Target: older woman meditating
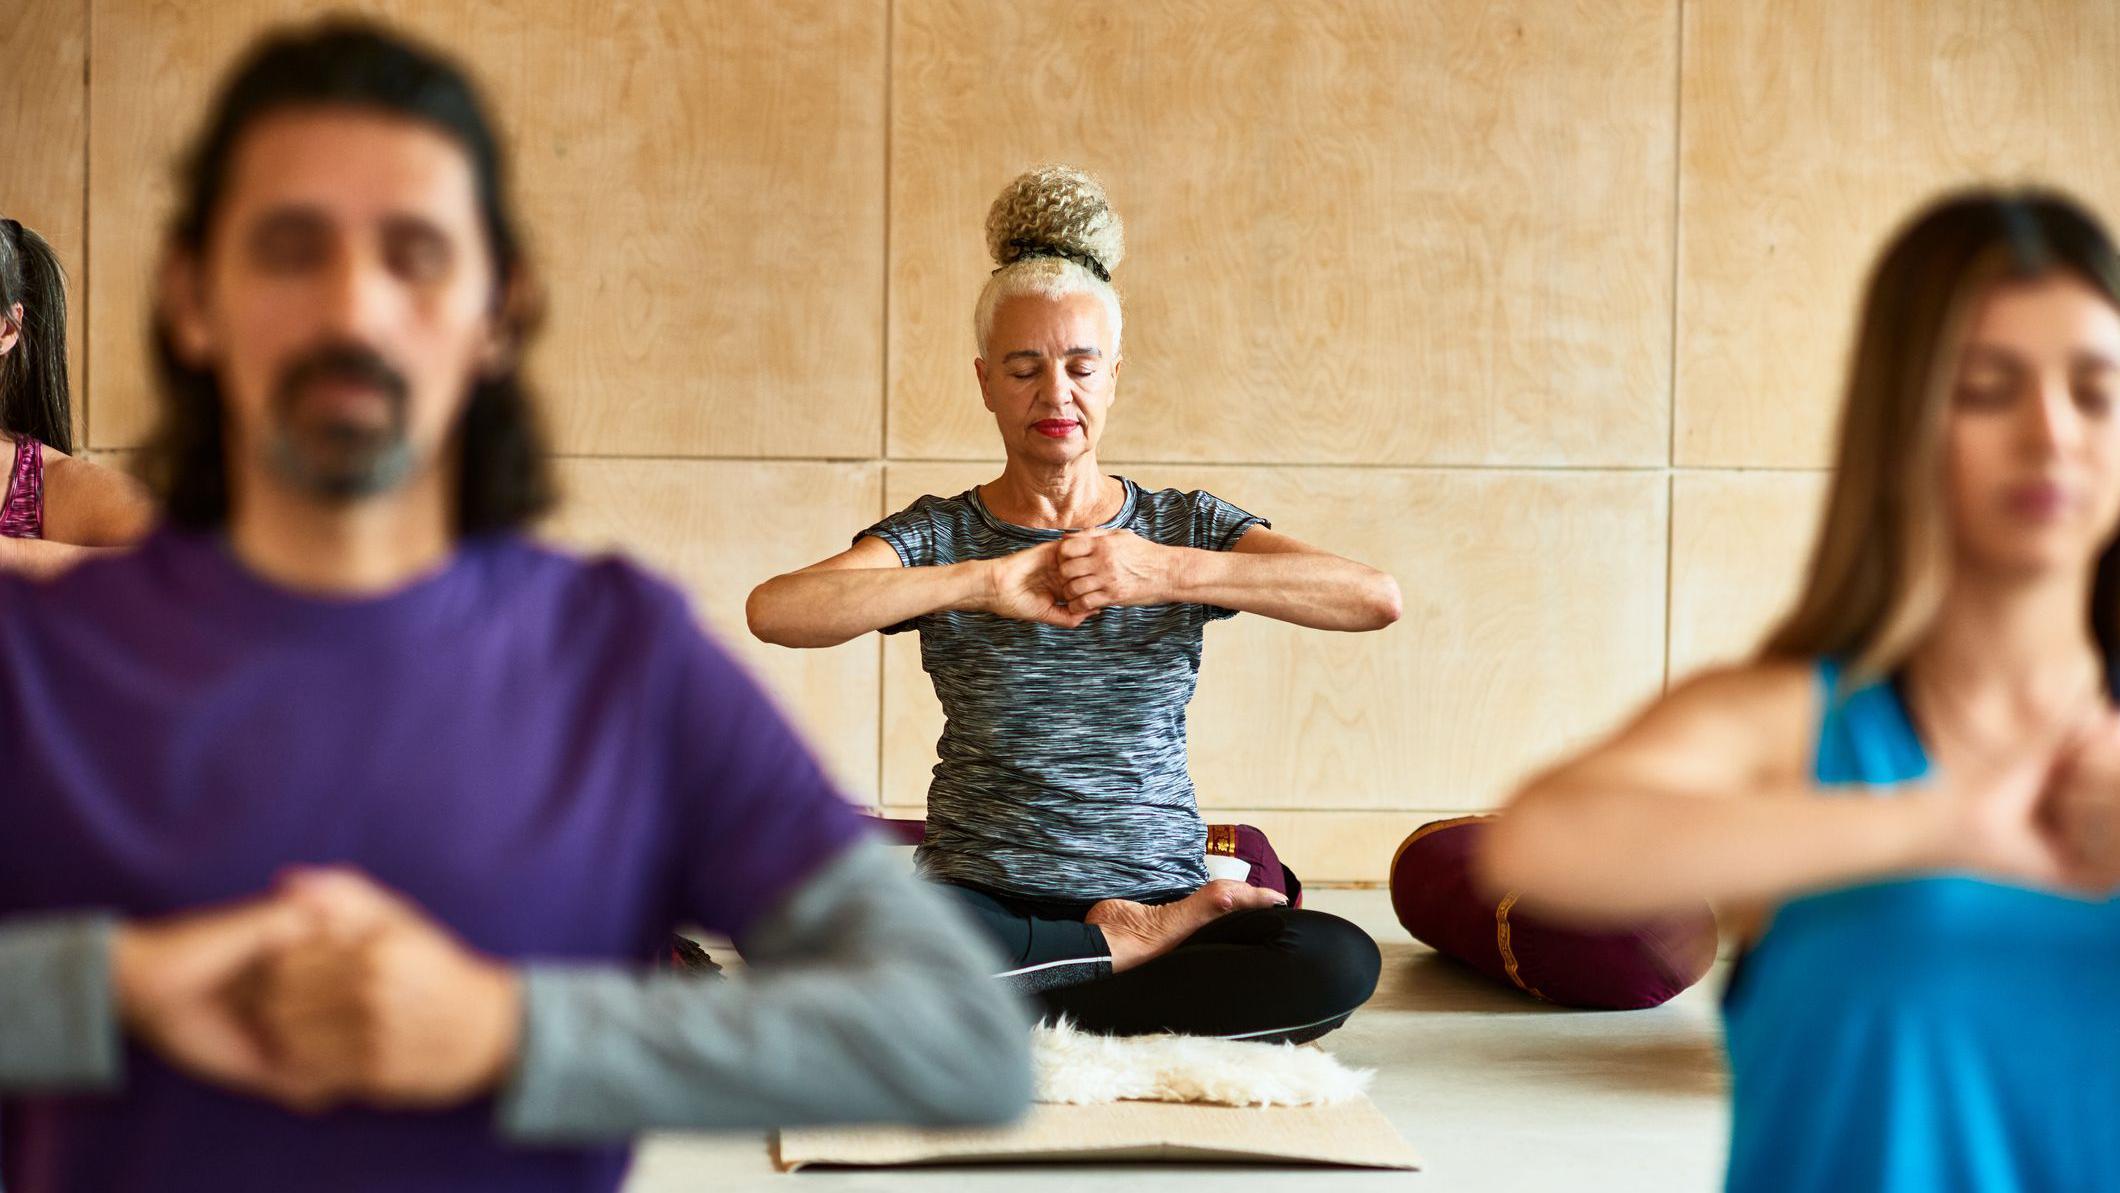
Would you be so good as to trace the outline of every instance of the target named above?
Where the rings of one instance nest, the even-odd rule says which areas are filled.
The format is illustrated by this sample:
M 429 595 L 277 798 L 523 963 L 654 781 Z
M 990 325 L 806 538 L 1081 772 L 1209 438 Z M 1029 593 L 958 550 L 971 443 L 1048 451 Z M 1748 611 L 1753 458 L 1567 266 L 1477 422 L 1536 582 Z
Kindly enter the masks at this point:
M 1205 624 L 1245 611 L 1324 630 L 1378 630 L 1399 616 L 1399 591 L 1389 575 L 1307 546 L 1210 493 L 1148 489 L 1102 470 L 1096 452 L 1116 399 L 1123 312 L 1109 275 L 1124 251 L 1120 224 L 1097 183 L 1074 169 L 1048 168 L 1021 175 L 995 201 L 986 224 L 997 265 L 975 307 L 976 377 L 1007 457 L 999 478 L 951 498 L 928 496 L 861 533 L 847 552 L 760 585 L 749 601 L 750 627 L 763 640 L 793 647 L 828 647 L 869 632 L 916 631 L 946 719 L 928 802 L 928 836 L 917 857 L 922 872 L 957 896 L 1012 958 L 1007 977 L 1088 1029 L 1118 1034 L 1164 1032 L 1301 1041 L 1332 1031 L 1373 993 L 1380 955 L 1360 928 L 1330 915 L 1287 907 L 1279 894 L 1207 875 L 1203 825 L 1186 763 L 1186 709 L 1195 688 Z

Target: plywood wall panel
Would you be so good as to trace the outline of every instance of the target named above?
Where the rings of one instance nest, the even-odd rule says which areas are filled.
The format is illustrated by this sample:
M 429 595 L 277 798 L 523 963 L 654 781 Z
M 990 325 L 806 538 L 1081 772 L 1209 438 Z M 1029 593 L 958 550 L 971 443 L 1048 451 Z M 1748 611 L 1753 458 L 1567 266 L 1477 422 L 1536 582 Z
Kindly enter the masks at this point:
M 1105 458 L 1146 484 L 1208 487 L 1305 538 L 1393 571 L 1406 591 L 1406 619 L 1381 635 L 1329 635 L 1245 617 L 1212 626 L 1192 722 L 1194 770 L 1209 817 L 1261 823 L 1313 881 L 1378 881 L 1400 836 L 1425 817 L 1487 807 L 1529 768 L 1614 723 L 1671 674 L 1743 655 L 1794 593 L 1809 549 L 1859 280 L 1892 225 L 1937 187 L 1979 178 L 2045 178 L 2120 213 L 2120 172 L 2104 142 L 2120 122 L 2120 8 L 2094 0 L 1791 0 L 1766 6 L 1698 0 L 1318 0 L 1080 4 L 1057 0 L 355 1 L 463 54 L 490 90 L 553 311 L 534 369 L 566 462 L 570 502 L 550 532 L 571 544 L 620 546 L 679 577 L 719 635 L 766 681 L 857 797 L 918 805 L 941 721 L 911 636 L 802 653 L 754 643 L 742 625 L 742 598 L 759 579 L 834 552 L 882 511 L 991 477 L 997 441 L 971 379 L 970 305 L 987 272 L 980 227 L 993 192 L 1029 164 L 1070 160 L 1104 176 L 1128 225 L 1126 370 Z M 265 25 L 327 10 L 313 0 L 21 0 L 0 30 L 8 155 L 0 208 L 50 234 L 75 274 L 75 318 L 92 442 L 122 463 L 153 415 L 143 330 L 173 160 L 234 53 Z
M 1128 228 L 1129 254 L 1114 278 L 1128 301 L 1124 390 L 1131 412 L 1107 444 L 1114 461 L 1660 464 L 1667 458 L 1672 165 L 1677 22 L 1670 0 L 1581 4 L 1526 0 L 1476 4 L 1359 0 L 1234 4 L 1195 0 L 1083 5 L 1062 0 L 897 0 L 893 14 L 889 452 L 910 458 L 985 458 L 993 440 L 972 384 L 970 313 L 988 269 L 981 230 L 990 199 L 1020 169 L 1057 159 L 1102 175 Z
M 1739 661 L 1750 656 L 1801 590 L 1827 489 L 1828 475 L 1810 472 L 1681 473 L 1674 479 L 1670 654 L 1673 679 L 1706 665 Z
M 1755 4 L 1689 1 L 1685 5 L 1680 269 L 1676 407 L 1677 463 L 1700 466 L 1822 466 L 1828 462 L 1861 285 L 1890 232 L 1920 204 L 1942 189 L 1980 181 L 2044 181 L 2074 191 L 2110 217 L 2120 212 L 2120 162 L 2109 149 L 2120 111 L 2112 64 L 2120 58 L 2120 6 L 2097 0 L 1901 0 L 1854 4 L 1823 0 Z
M 536 5 L 393 0 L 361 5 L 460 53 L 476 70 L 508 135 L 517 198 L 550 297 L 550 321 L 537 362 L 561 445 L 580 454 L 868 458 L 880 451 L 882 371 L 884 0 L 697 0 L 675 3 L 556 0 Z M 154 259 L 173 193 L 170 167 L 236 52 L 267 25 L 344 7 L 296 0 L 97 0 L 92 142 L 99 323 L 91 351 L 110 399 L 94 429 L 99 446 L 136 443 L 152 420 L 143 323 Z

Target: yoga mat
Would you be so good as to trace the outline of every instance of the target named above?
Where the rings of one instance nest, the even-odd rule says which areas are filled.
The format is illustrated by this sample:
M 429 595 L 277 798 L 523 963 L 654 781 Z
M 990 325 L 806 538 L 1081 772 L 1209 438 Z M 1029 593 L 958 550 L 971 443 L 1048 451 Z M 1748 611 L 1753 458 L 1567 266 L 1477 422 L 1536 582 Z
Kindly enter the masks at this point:
M 852 1128 L 791 1128 L 778 1133 L 776 1162 L 784 1173 L 811 1167 L 891 1167 L 904 1165 L 1156 1161 L 1321 1165 L 1384 1169 L 1418 1169 L 1420 1158 L 1371 1101 L 1363 1098 L 1330 1106 L 1257 1108 L 1137 1101 L 1084 1105 L 1037 1104 L 1026 1118 L 1010 1127 L 974 1129 Z

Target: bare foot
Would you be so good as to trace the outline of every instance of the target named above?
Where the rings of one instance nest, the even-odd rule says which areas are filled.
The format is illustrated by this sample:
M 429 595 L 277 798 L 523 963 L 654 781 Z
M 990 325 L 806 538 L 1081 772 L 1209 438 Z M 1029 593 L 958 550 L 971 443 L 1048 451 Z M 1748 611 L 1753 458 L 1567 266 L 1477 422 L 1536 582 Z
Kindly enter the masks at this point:
M 1102 901 L 1092 906 L 1083 921 L 1101 927 L 1111 951 L 1114 973 L 1123 972 L 1169 951 L 1206 924 L 1231 912 L 1286 904 L 1284 895 L 1233 880 L 1214 880 L 1180 901 L 1157 906 L 1116 899 Z

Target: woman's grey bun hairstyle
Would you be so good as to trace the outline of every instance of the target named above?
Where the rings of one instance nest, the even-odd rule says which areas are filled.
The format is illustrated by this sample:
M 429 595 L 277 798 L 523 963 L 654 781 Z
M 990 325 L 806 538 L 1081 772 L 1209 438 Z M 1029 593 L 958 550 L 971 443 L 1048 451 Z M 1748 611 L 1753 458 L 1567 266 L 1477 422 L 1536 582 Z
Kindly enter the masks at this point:
M 995 310 L 1004 298 L 1028 294 L 1057 298 L 1078 293 L 1089 293 L 1107 303 L 1116 347 L 1121 321 L 1121 304 L 1110 279 L 1125 253 L 1123 226 L 1102 185 L 1088 173 L 1065 165 L 1047 165 L 1024 172 L 1004 187 L 991 206 L 985 224 L 987 250 L 997 266 L 982 290 L 975 311 L 975 336 L 983 355 L 992 328 Z

